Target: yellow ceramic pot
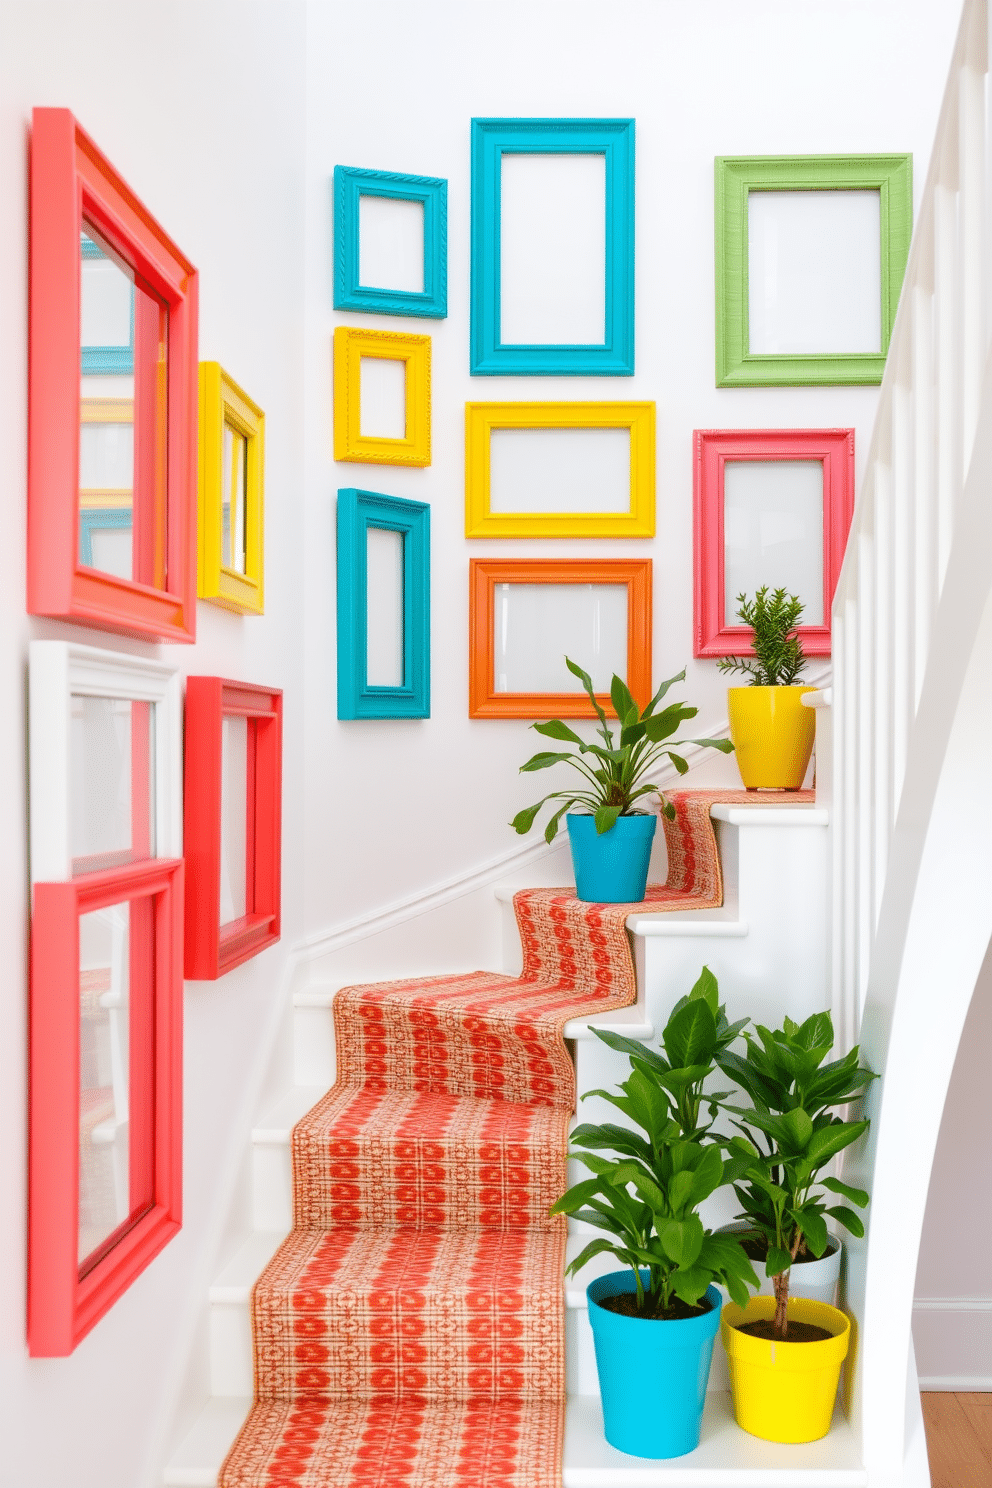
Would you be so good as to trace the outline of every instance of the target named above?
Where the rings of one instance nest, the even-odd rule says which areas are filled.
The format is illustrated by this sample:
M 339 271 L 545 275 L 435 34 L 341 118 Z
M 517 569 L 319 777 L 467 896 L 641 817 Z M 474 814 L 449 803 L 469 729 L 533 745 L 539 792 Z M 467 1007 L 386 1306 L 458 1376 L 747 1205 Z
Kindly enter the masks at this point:
M 782 1443 L 802 1443 L 820 1439 L 829 1431 L 842 1363 L 848 1352 L 851 1326 L 845 1313 L 827 1304 L 807 1299 L 789 1298 L 788 1320 L 814 1324 L 830 1332 L 831 1338 L 814 1342 L 774 1342 L 739 1332 L 736 1324 L 774 1317 L 775 1297 L 754 1296 L 743 1309 L 734 1303 L 725 1304 L 721 1318 L 721 1333 L 727 1354 L 736 1421 L 744 1430 L 757 1437 Z
M 812 750 L 815 732 L 815 716 L 813 710 L 802 707 L 800 698 L 815 688 L 803 686 L 747 686 L 728 689 L 728 712 L 730 731 L 742 780 L 748 789 L 766 788 L 801 789 Z

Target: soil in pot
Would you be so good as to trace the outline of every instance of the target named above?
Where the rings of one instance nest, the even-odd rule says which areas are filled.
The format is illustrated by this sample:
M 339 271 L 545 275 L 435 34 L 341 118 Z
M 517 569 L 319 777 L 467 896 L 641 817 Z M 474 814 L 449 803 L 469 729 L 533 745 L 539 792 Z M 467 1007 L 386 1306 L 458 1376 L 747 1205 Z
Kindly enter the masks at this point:
M 694 1307 L 677 1298 L 673 1298 L 670 1307 L 654 1309 L 646 1297 L 644 1308 L 638 1308 L 636 1292 L 628 1292 L 615 1295 L 598 1298 L 598 1305 L 606 1310 L 625 1316 L 646 1320 L 680 1320 L 700 1317 L 712 1310 L 712 1306 L 708 1301 Z
M 737 1331 L 773 1342 L 806 1343 L 823 1341 L 834 1337 L 828 1330 L 813 1324 L 790 1320 L 788 1327 L 788 1335 L 786 1340 L 780 1339 L 775 1331 L 773 1320 L 761 1319 L 753 1322 L 737 1325 Z

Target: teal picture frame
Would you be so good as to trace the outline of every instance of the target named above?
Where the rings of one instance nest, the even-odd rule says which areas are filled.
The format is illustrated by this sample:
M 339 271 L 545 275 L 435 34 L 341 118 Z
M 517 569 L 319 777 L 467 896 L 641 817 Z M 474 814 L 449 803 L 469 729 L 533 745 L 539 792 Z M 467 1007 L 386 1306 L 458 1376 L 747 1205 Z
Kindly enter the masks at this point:
M 474 375 L 633 375 L 635 354 L 634 265 L 635 123 L 634 119 L 529 119 L 477 118 L 472 120 L 470 373 Z M 501 165 L 504 154 L 604 154 L 606 168 L 605 335 L 603 344 L 576 345 L 504 344 L 500 337 L 501 220 Z
M 117 346 L 81 345 L 81 374 L 86 375 L 132 375 L 134 370 L 135 314 L 134 289 L 132 284 L 131 295 L 130 342 L 127 347 Z M 82 259 L 103 259 L 107 256 L 93 239 L 83 232 L 81 236 L 80 249 Z
M 913 231 L 912 154 L 846 155 L 717 157 L 715 161 L 716 375 L 716 386 L 868 385 L 881 383 Z M 751 191 L 878 191 L 880 196 L 881 350 L 877 353 L 751 353 L 749 349 L 748 196 Z
M 337 492 L 337 717 L 342 720 L 420 718 L 430 717 L 430 507 L 425 503 L 346 487 Z M 378 528 L 403 534 L 403 682 L 402 686 L 372 686 L 367 681 L 368 528 Z
M 93 567 L 93 553 L 92 536 L 94 531 L 119 530 L 132 530 L 132 511 L 131 507 L 109 508 L 80 508 L 79 517 L 79 562 L 88 567 Z
M 442 319 L 447 316 L 447 181 L 443 179 L 340 166 L 333 172 L 334 254 L 334 308 L 383 314 Z M 360 198 L 370 196 L 421 203 L 423 207 L 424 242 L 423 292 L 414 292 L 360 284 Z

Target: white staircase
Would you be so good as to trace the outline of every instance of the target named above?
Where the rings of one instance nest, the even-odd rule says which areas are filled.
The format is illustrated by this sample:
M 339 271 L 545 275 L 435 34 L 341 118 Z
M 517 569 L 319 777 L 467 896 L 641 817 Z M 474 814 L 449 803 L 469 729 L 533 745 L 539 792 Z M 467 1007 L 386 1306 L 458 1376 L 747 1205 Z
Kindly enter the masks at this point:
M 752 1014 L 775 1021 L 784 1010 L 799 1018 L 827 1004 L 826 893 L 829 860 L 826 812 L 814 807 L 714 806 L 712 808 L 724 867 L 725 903 L 720 910 L 632 916 L 628 923 L 637 971 L 638 1001 L 633 1007 L 566 1025 L 565 1035 L 574 1045 L 579 1093 L 626 1077 L 627 1063 L 593 1036 L 590 1024 L 614 1028 L 634 1038 L 651 1039 L 664 1023 L 670 1006 L 694 983 L 704 962 L 718 975 L 730 1017 Z M 252 1230 L 236 1245 L 208 1291 L 210 1400 L 164 1470 L 166 1488 L 215 1488 L 218 1470 L 248 1409 L 252 1389 L 251 1286 L 292 1223 L 291 1127 L 334 1081 L 334 1042 L 331 1006 L 336 984 L 317 983 L 295 994 L 292 1015 L 295 1083 L 267 1111 L 251 1132 Z M 818 1484 L 827 1487 L 865 1483 L 857 1447 L 844 1418 L 796 1476 L 795 1451 L 745 1439 L 732 1420 L 721 1347 L 717 1344 L 702 1446 L 692 1457 L 675 1464 L 648 1463 L 614 1451 L 603 1439 L 592 1342 L 587 1320 L 585 1285 L 598 1272 L 596 1262 L 566 1286 L 568 1415 L 563 1488 L 620 1488 L 624 1485 L 677 1485 Z M 512 887 L 495 890 L 513 931 L 504 935 L 510 974 L 519 971 L 519 943 L 512 918 Z M 733 1200 L 712 1204 L 708 1222 L 722 1222 L 733 1214 Z M 608 1109 L 597 1099 L 583 1103 L 578 1119 L 596 1119 Z M 576 1233 L 568 1240 L 571 1252 L 586 1242 Z

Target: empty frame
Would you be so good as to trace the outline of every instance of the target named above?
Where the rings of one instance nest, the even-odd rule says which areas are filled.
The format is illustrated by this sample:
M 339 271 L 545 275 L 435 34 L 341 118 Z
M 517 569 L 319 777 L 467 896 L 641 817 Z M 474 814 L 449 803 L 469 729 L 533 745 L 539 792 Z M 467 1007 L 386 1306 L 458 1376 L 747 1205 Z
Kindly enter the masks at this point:
M 361 463 L 427 466 L 431 462 L 430 404 L 431 390 L 431 337 L 338 326 L 334 335 L 334 459 Z
M 440 318 L 447 314 L 447 182 L 442 179 L 339 166 L 334 168 L 334 209 L 335 241 L 334 308 L 385 314 Z
M 469 717 L 595 717 L 586 692 L 576 688 L 564 661 L 566 654 L 591 674 L 602 707 L 611 710 L 609 688 L 614 671 L 625 678 L 635 698 L 644 706 L 651 695 L 652 560 L 566 560 L 524 559 L 497 561 L 475 559 L 470 562 L 469 653 Z
M 763 585 L 797 594 L 806 607 L 799 631 L 808 655 L 830 654 L 830 609 L 846 546 L 854 503 L 854 430 L 829 430 L 695 431 L 694 461 L 694 656 L 753 655 L 749 629 L 736 621 L 737 597 L 742 591 L 750 597 Z
M 908 155 L 724 157 L 715 161 L 716 279 L 716 378 L 718 386 L 880 383 L 907 259 L 912 226 L 912 157 Z
M 182 860 L 149 859 L 130 866 L 34 886 L 31 946 L 30 1155 L 28 1339 L 32 1357 L 67 1356 L 179 1229 L 182 1216 Z
M 200 394 L 198 537 L 198 596 L 241 614 L 264 613 L 264 413 L 216 362 L 200 363 Z
M 630 119 L 473 119 L 472 124 L 472 247 L 470 371 L 476 375 L 632 375 L 634 368 L 634 121 Z
M 185 912 L 185 977 L 194 980 L 214 980 L 279 940 L 281 931 L 281 857 L 282 691 L 214 677 L 187 678 L 185 761 L 185 834 L 187 877 Z
M 651 537 L 655 530 L 655 404 L 647 402 L 603 403 L 474 403 L 466 405 L 466 537 Z
M 197 272 L 66 109 L 41 107 L 33 112 L 31 151 L 31 242 L 27 603 L 29 612 L 153 639 L 191 642 L 195 636 L 196 570 Z
M 338 492 L 337 521 L 337 595 L 338 718 L 345 719 L 425 718 L 430 716 L 430 509 L 427 504 L 347 487 Z

